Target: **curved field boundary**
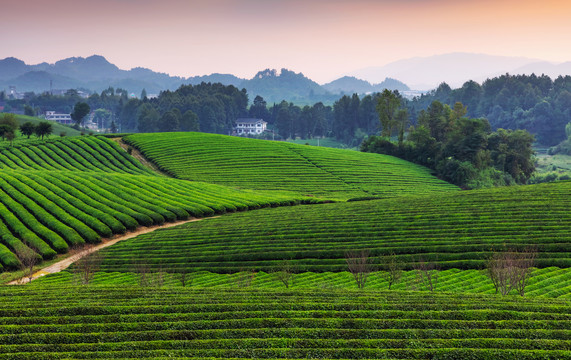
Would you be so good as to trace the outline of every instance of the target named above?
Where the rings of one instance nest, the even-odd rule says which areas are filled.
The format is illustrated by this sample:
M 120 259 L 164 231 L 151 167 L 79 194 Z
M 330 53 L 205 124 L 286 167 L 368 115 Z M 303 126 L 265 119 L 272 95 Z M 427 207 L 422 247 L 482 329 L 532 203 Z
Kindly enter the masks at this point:
M 137 236 L 155 231 L 159 229 L 163 229 L 180 225 L 191 222 L 204 220 L 209 218 L 203 218 L 199 219 L 191 219 L 160 225 L 150 227 L 140 228 L 127 234 L 119 236 L 116 236 L 110 239 L 103 239 L 101 244 L 94 245 L 75 253 L 72 255 L 64 259 L 37 271 L 32 276 L 31 281 L 35 280 L 43 276 L 60 272 L 64 270 L 74 263 L 82 258 L 102 249 L 110 246 L 124 240 L 130 239 Z M 30 282 L 30 277 L 25 277 L 10 282 L 6 285 L 22 285 Z
M 149 176 L 96 172 L 31 171 L 0 171 L 0 263 L 4 269 L 17 269 L 20 263 L 16 255 L 31 249 L 44 259 L 51 259 L 58 253 L 65 253 L 71 248 L 88 243 L 97 243 L 103 238 L 133 230 L 140 226 L 150 226 L 198 217 L 270 206 L 289 205 L 320 201 L 313 198 L 306 198 L 285 193 L 263 193 L 237 190 L 217 185 L 193 182 L 156 176 Z
M 464 192 L 450 195 L 405 197 L 382 200 L 327 204 L 306 207 L 284 208 L 233 214 L 205 223 L 191 224 L 140 237 L 105 250 L 105 260 L 102 270 L 108 272 L 129 272 L 133 258 L 146 258 L 167 271 L 210 271 L 220 273 L 234 273 L 242 270 L 271 271 L 286 259 L 300 271 L 346 271 L 345 252 L 368 249 L 372 258 L 394 253 L 410 270 L 413 262 L 422 258 L 426 261 L 437 262 L 444 269 L 459 268 L 466 269 L 483 268 L 492 251 L 502 251 L 505 245 L 521 249 L 527 246 L 535 246 L 539 252 L 536 261 L 538 267 L 571 267 L 571 182 L 556 183 Z

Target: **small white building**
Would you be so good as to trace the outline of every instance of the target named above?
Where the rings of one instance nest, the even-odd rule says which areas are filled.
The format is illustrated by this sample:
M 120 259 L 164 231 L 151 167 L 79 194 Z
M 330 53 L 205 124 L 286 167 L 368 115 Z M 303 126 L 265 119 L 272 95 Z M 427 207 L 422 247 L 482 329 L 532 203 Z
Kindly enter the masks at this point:
M 55 121 L 62 124 L 70 125 L 74 124 L 74 122 L 71 117 L 71 114 L 59 114 L 54 111 L 46 111 L 46 112 L 45 116 L 46 120 Z
M 263 133 L 266 129 L 267 123 L 261 119 L 242 118 L 236 120 L 236 125 L 234 129 L 236 135 L 255 135 Z

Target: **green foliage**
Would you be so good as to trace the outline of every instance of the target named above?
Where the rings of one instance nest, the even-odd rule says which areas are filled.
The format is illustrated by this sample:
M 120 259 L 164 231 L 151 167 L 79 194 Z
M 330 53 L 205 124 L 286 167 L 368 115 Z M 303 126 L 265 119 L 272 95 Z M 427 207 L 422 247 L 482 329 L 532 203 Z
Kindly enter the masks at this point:
M 357 287 L 352 274 L 348 271 L 316 273 L 312 272 L 297 272 L 288 264 L 278 263 L 274 271 L 266 272 L 262 271 L 256 272 L 246 271 L 230 274 L 222 274 L 205 271 L 186 273 L 164 273 L 164 287 L 182 287 L 181 274 L 186 274 L 187 278 L 192 278 L 192 287 L 207 290 L 229 290 L 233 288 L 244 287 L 241 281 L 244 275 L 251 274 L 248 287 L 260 291 L 284 289 L 284 274 L 287 273 L 288 287 L 295 291 L 304 290 L 320 290 L 355 291 Z M 492 281 L 484 270 L 469 270 L 450 269 L 438 271 L 439 285 L 434 289 L 436 293 L 462 294 L 495 294 L 495 288 Z M 535 297 L 567 299 L 571 297 L 571 290 L 568 285 L 571 280 L 571 268 L 548 267 L 531 269 L 525 295 L 526 298 Z M 392 263 L 397 266 L 397 271 L 372 271 L 368 277 L 366 290 L 384 291 L 388 290 L 401 291 L 431 291 L 417 278 L 417 270 L 398 271 L 399 263 Z M 116 272 L 96 272 L 93 284 L 109 286 L 125 285 L 129 286 L 140 285 L 137 271 L 120 273 Z M 70 278 L 75 270 L 75 264 L 73 267 L 62 272 L 46 276 L 33 282 L 33 286 L 50 287 L 70 284 Z M 384 257 L 380 259 L 373 259 L 380 266 L 385 268 L 390 266 L 390 261 Z M 508 294 L 518 296 L 517 291 L 514 289 Z M 150 277 L 157 273 L 149 272 Z
M 81 125 L 82 122 L 85 117 L 86 116 L 90 113 L 91 109 L 89 105 L 87 103 L 83 102 L 77 102 L 74 107 L 72 114 L 71 112 L 71 117 L 74 122 L 75 122 L 77 126 Z
M 467 109 L 460 103 L 456 103 L 453 109 L 435 100 L 427 109 L 419 113 L 419 124 L 417 128 L 411 127 L 408 134 L 408 140 L 405 144 L 400 138 L 398 145 L 392 143 L 388 138 L 370 137 L 362 143 L 360 150 L 397 156 L 434 169 L 438 177 L 464 188 L 505 185 L 512 183 L 525 184 L 535 170 L 532 146 L 534 137 L 524 130 L 509 130 L 499 129 L 493 133 L 486 119 L 471 119 L 464 117 Z
M 24 123 L 19 126 L 19 129 L 22 135 L 27 137 L 29 139 L 31 135 L 33 135 L 35 132 L 35 126 L 31 121 L 30 123 L 29 121 Z
M 51 259 L 56 253 L 65 253 L 70 246 L 99 242 L 101 237 L 107 237 L 143 226 L 162 224 L 166 221 L 184 220 L 191 216 L 200 217 L 222 213 L 266 206 L 291 205 L 303 202 L 319 202 L 319 200 L 298 195 L 275 193 L 258 194 L 253 192 L 236 190 L 214 185 L 188 182 L 159 176 L 143 166 L 112 140 L 102 137 L 85 136 L 47 141 L 39 145 L 24 146 L 20 145 L 0 151 L 0 245 L 0 266 L 10 270 L 16 267 L 13 255 L 9 256 L 3 245 L 13 254 L 29 252 L 26 245 L 32 248 L 45 259 Z
M 481 269 L 491 249 L 506 243 L 515 248 L 531 245 L 538 247 L 537 267 L 555 266 L 568 267 L 571 263 L 570 253 L 571 235 L 568 230 L 571 225 L 570 199 L 571 181 L 563 182 L 530 186 L 524 186 L 435 195 L 401 197 L 383 200 L 328 204 L 294 208 L 269 209 L 235 214 L 164 230 L 159 235 L 147 234 L 104 250 L 106 260 L 102 271 L 131 271 L 133 259 L 143 258 L 152 260 L 154 269 L 162 266 L 166 271 L 175 272 L 184 269 L 191 271 L 234 272 L 247 269 L 270 271 L 286 258 L 300 271 L 326 272 L 346 270 L 345 253 L 357 249 L 370 249 L 372 258 L 393 254 L 409 269 L 413 266 L 411 255 L 424 258 L 428 261 L 437 260 L 442 268 Z
M 44 136 L 48 136 L 52 134 L 53 128 L 51 123 L 49 122 L 41 122 L 35 127 L 34 131 L 35 135 L 43 140 L 44 140 Z
M 440 102 L 451 106 L 457 102 L 461 102 L 467 106 L 467 116 L 474 118 L 484 118 L 488 119 L 493 129 L 523 129 L 534 135 L 537 142 L 546 146 L 553 146 L 565 139 L 565 127 L 569 120 L 571 105 L 571 95 L 569 91 L 571 82 L 571 76 L 561 76 L 553 80 L 545 75 L 506 75 L 488 79 L 481 84 L 471 81 L 466 82 L 461 88 L 452 90 L 446 83 L 442 84 L 438 89 L 416 98 L 408 103 L 411 114 L 416 114 L 425 109 L 436 100 Z
M 378 113 L 382 131 L 380 136 L 386 136 L 390 137 L 395 129 L 404 129 L 407 119 L 406 110 L 401 109 L 403 100 L 398 91 L 392 91 L 385 89 L 380 95 L 378 99 L 376 109 Z
M 351 198 L 368 196 L 391 197 L 408 194 L 437 193 L 457 190 L 457 188 L 433 177 L 427 169 L 393 157 L 383 156 L 336 149 L 306 146 L 280 142 L 273 142 L 225 136 L 193 133 L 171 133 L 167 134 L 137 134 L 126 137 L 125 141 L 140 150 L 144 156 L 154 162 L 162 171 L 182 179 L 207 182 L 242 188 L 273 191 L 291 191 L 305 195 L 346 200 Z
M 0 311 L 2 319 L 1 357 L 6 359 L 103 358 L 285 358 L 440 359 L 517 359 L 524 360 L 541 358 L 568 359 L 568 333 L 570 329 L 570 306 L 567 301 L 555 299 L 509 299 L 486 295 L 466 295 L 395 291 L 387 292 L 316 290 L 272 290 L 260 291 L 247 289 L 205 290 L 123 286 L 62 286 L 42 287 L 32 286 L 33 291 L 24 287 L 5 287 L 0 290 L 4 305 Z

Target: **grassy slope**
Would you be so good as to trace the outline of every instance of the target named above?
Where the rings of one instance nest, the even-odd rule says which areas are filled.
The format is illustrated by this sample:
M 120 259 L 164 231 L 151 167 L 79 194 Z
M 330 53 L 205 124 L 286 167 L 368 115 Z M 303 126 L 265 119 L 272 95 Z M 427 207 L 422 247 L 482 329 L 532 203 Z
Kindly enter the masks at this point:
M 235 187 L 266 190 L 289 190 L 305 195 L 324 197 L 332 199 L 345 200 L 352 198 L 373 197 L 385 198 L 409 194 L 438 193 L 455 191 L 459 189 L 430 175 L 429 169 L 389 156 L 326 148 L 320 148 L 281 142 L 248 139 L 219 135 L 192 133 L 157 133 L 155 134 L 137 134 L 126 137 L 125 140 L 141 150 L 144 155 L 159 166 L 162 170 L 182 179 L 210 182 Z
M 51 259 L 58 253 L 66 253 L 70 247 L 97 242 L 103 237 L 107 237 L 143 226 L 160 224 L 164 222 L 185 219 L 190 216 L 199 217 L 221 213 L 254 208 L 318 201 L 297 195 L 239 190 L 211 184 L 191 182 L 159 176 L 145 168 L 109 139 L 90 137 L 79 137 L 49 142 L 44 142 L 40 145 L 18 146 L 0 150 L 0 242 L 0 269 L 15 269 L 20 265 L 16 254 L 21 254 L 32 249 L 44 259 Z
M 204 270 L 218 272 L 235 272 L 241 269 L 270 270 L 284 260 L 290 260 L 301 271 L 344 271 L 346 267 L 344 256 L 347 251 L 369 249 L 372 256 L 395 253 L 407 264 L 421 256 L 427 260 L 437 261 L 445 268 L 481 268 L 492 249 L 500 250 L 504 244 L 519 247 L 535 245 L 539 251 L 537 262 L 539 267 L 554 266 L 568 267 L 571 263 L 571 181 L 555 183 L 473 191 L 438 196 L 421 196 L 369 201 L 327 204 L 294 208 L 268 209 L 250 213 L 235 214 L 144 235 L 104 250 L 104 271 L 131 271 L 133 259 L 144 258 L 158 267 L 171 271 L 190 270 Z
M 543 299 L 501 298 L 492 296 L 442 293 L 406 292 L 306 291 L 205 290 L 165 288 L 157 289 L 125 286 L 57 287 L 8 287 L 0 288 L 0 296 L 3 305 L 0 311 L 0 359 L 107 358 L 170 358 L 174 357 L 219 358 L 324 358 L 489 359 L 568 359 L 570 355 L 571 308 L 568 301 Z
M 81 132 L 70 127 L 65 125 L 60 124 L 56 122 L 51 122 L 53 130 L 52 135 L 47 138 L 59 138 L 61 133 L 65 133 L 65 137 L 71 137 L 80 136 Z M 36 136 L 32 136 L 28 139 L 22 136 L 18 130 L 16 133 L 17 138 L 13 141 L 14 145 L 18 145 L 36 144 L 41 142 Z M 16 119 L 20 125 L 26 122 L 31 122 L 36 125 L 40 122 L 47 121 L 36 117 L 32 117 L 23 115 L 16 115 Z M 10 147 L 9 142 L 5 141 L 0 141 L 0 149 Z

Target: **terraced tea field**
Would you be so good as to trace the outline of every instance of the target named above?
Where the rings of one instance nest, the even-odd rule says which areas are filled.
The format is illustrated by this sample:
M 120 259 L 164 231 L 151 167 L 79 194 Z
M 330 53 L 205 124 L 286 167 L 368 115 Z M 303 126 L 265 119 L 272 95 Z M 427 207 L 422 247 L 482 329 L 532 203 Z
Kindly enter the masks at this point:
M 200 271 L 190 274 L 186 274 L 184 286 L 200 289 L 230 289 L 249 288 L 259 290 L 283 290 L 285 286 L 275 273 L 258 272 L 254 273 L 246 272 L 241 272 L 230 274 L 221 274 L 204 271 Z M 539 296 L 548 298 L 571 299 L 571 268 L 548 267 L 532 271 L 525 290 L 525 297 L 535 297 Z M 476 294 L 495 294 L 495 288 L 484 270 L 468 270 L 450 269 L 439 272 L 434 291 L 439 292 L 465 293 Z M 299 290 L 357 290 L 358 288 L 351 273 L 345 272 L 328 272 L 322 273 L 306 272 L 293 274 L 288 285 L 290 289 Z M 90 284 L 95 285 L 136 286 L 141 284 L 141 273 L 97 272 Z M 77 283 L 77 278 L 71 269 L 59 273 L 47 275 L 33 282 L 33 286 L 68 286 Z M 428 287 L 419 280 L 416 270 L 402 272 L 402 278 L 391 286 L 391 290 L 404 291 L 429 291 Z M 156 286 L 179 287 L 183 286 L 181 274 L 171 273 L 154 273 L 145 275 L 148 281 L 145 285 Z M 366 284 L 365 289 L 381 291 L 388 289 L 387 272 L 376 271 L 369 274 Z M 518 295 L 514 288 L 511 295 Z
M 103 137 L 77 137 L 67 139 L 55 140 L 32 146 L 15 146 L 0 151 L 0 169 L 7 170 L 43 170 L 56 171 L 109 172 L 136 174 L 156 175 L 144 167 L 136 160 L 125 152 L 113 141 Z
M 164 133 L 162 134 L 136 134 L 126 137 L 125 141 L 137 148 L 149 159 L 158 165 L 160 169 L 180 179 L 208 182 L 234 187 L 265 190 L 288 190 L 307 195 L 343 200 L 354 198 L 373 197 L 384 198 L 410 194 L 438 194 L 458 191 L 458 188 L 431 175 L 428 169 L 390 156 L 327 148 L 320 148 L 294 144 L 199 133 Z
M 441 293 L 405 292 L 308 291 L 202 290 L 175 288 L 154 289 L 137 287 L 49 287 L 0 287 L 0 358 L 13 359 L 161 358 L 265 358 L 288 359 L 311 358 L 364 359 L 571 359 L 571 308 L 568 301 L 548 299 L 499 298 L 494 296 Z
M 504 244 L 521 248 L 529 245 L 536 246 L 539 253 L 535 264 L 540 267 L 554 266 L 567 267 L 571 266 L 571 181 L 555 183 L 454 193 L 449 195 L 404 197 L 396 199 L 327 204 L 302 207 L 269 209 L 248 213 L 237 213 L 204 222 L 188 224 L 147 234 L 104 250 L 103 272 L 131 271 L 134 259 L 145 259 L 156 269 L 161 268 L 169 272 L 203 270 L 222 273 L 231 273 L 246 269 L 270 271 L 285 259 L 301 271 L 346 271 L 345 252 L 369 248 L 372 257 L 394 253 L 410 268 L 412 260 L 422 257 L 426 260 L 438 262 L 442 268 L 480 269 L 492 250 L 501 250 Z
M 40 259 L 52 259 L 58 254 L 65 253 L 72 247 L 99 242 L 101 238 L 123 233 L 141 226 L 159 225 L 165 222 L 263 207 L 294 204 L 321 201 L 315 198 L 307 198 L 296 194 L 233 189 L 218 185 L 174 179 L 161 176 L 144 167 L 111 140 L 98 137 L 77 137 L 47 142 L 37 145 L 11 147 L 0 151 L 0 271 L 17 269 L 20 265 L 21 254 L 32 253 Z

